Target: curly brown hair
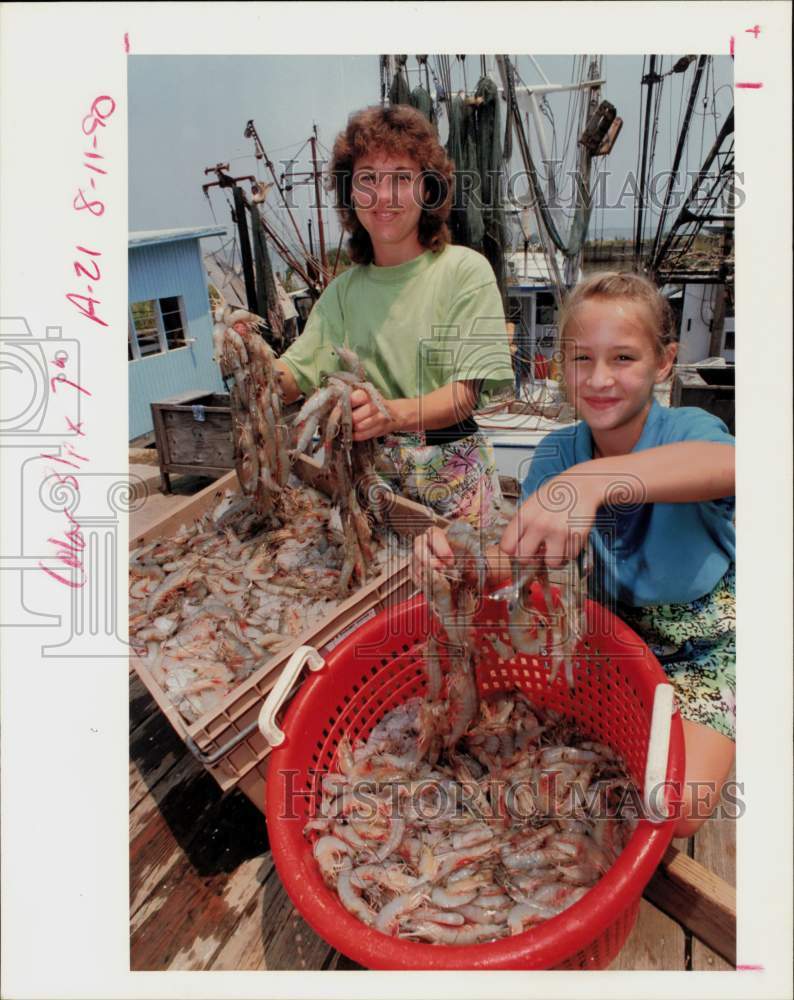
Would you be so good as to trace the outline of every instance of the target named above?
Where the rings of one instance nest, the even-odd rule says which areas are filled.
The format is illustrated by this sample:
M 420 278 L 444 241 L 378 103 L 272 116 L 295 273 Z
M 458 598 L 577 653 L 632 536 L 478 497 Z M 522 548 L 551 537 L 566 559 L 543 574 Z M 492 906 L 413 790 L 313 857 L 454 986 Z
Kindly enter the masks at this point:
M 416 161 L 421 167 L 424 196 L 424 202 L 418 228 L 418 238 L 421 245 L 435 253 L 440 252 L 451 240 L 447 222 L 452 202 L 454 166 L 441 145 L 432 125 L 421 112 L 407 105 L 394 105 L 387 107 L 373 106 L 354 113 L 349 119 L 346 129 L 338 135 L 334 144 L 326 188 L 336 194 L 336 206 L 342 227 L 350 236 L 347 246 L 349 256 L 354 263 L 369 264 L 375 258 L 370 236 L 358 220 L 352 201 L 352 181 L 355 164 L 364 154 L 375 151 L 388 154 L 403 154 Z

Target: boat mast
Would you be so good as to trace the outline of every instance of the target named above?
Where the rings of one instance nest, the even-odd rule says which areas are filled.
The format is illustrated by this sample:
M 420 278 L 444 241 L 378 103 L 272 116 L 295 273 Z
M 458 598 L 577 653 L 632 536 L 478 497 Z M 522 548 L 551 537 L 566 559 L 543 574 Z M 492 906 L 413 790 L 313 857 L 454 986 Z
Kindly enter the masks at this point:
M 669 211 L 673 186 L 678 177 L 678 173 L 687 139 L 696 99 L 710 56 L 700 55 L 691 88 L 684 119 L 681 128 L 669 177 L 668 183 L 649 262 L 649 270 L 656 270 L 661 260 L 661 244 L 665 222 Z
M 643 219 L 647 186 L 646 185 L 646 175 L 648 156 L 649 135 L 652 109 L 652 93 L 654 84 L 660 81 L 661 77 L 656 73 L 656 55 L 651 54 L 650 58 L 649 71 L 642 79 L 642 84 L 647 85 L 640 174 L 638 180 L 638 196 L 634 254 L 636 267 L 639 268 L 641 261 L 642 249 Z
M 317 211 L 321 272 L 321 281 L 324 286 L 328 284 L 328 269 L 325 246 L 324 223 L 323 225 L 320 174 L 317 165 L 317 153 L 316 149 L 317 133 L 316 122 L 313 126 L 313 133 L 310 139 L 313 169 L 315 194 Z
M 293 215 L 278 178 L 274 170 L 274 166 L 266 152 L 257 131 L 253 120 L 248 120 L 243 137 L 253 139 L 259 156 L 264 160 L 279 194 L 283 205 L 285 207 L 301 247 L 306 256 L 307 250 L 299 226 Z
M 565 253 L 564 276 L 566 287 L 570 288 L 577 282 L 581 264 L 586 233 L 589 222 L 592 205 L 590 182 L 592 161 L 597 152 L 591 144 L 580 140 L 578 148 L 576 184 L 576 208 L 569 236 L 569 247 Z M 588 71 L 590 90 L 589 100 L 582 103 L 582 119 L 580 123 L 580 136 L 584 136 L 586 127 L 596 113 L 599 104 L 601 91 L 601 59 L 599 55 L 591 59 Z

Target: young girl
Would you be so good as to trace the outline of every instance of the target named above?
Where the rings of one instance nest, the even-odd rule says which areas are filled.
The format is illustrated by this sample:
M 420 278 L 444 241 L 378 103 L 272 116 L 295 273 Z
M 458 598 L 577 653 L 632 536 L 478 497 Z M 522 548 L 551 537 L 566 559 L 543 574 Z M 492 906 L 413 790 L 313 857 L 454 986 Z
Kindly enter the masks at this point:
M 683 722 L 686 750 L 686 786 L 676 837 L 691 836 L 715 808 L 735 755 L 735 615 L 734 440 L 721 420 L 698 408 L 664 408 L 654 400 L 654 386 L 669 377 L 676 351 L 669 306 L 651 281 L 631 273 L 606 273 L 590 276 L 571 292 L 560 320 L 560 341 L 565 388 L 581 422 L 548 435 L 537 449 L 522 488 L 522 503 L 498 546 L 503 555 L 524 560 L 542 557 L 550 568 L 560 567 L 576 556 L 589 538 L 594 564 L 592 594 L 638 632 L 653 650 L 674 687 Z M 429 565 L 437 569 L 453 558 L 442 533 L 436 528 L 416 542 L 417 574 Z

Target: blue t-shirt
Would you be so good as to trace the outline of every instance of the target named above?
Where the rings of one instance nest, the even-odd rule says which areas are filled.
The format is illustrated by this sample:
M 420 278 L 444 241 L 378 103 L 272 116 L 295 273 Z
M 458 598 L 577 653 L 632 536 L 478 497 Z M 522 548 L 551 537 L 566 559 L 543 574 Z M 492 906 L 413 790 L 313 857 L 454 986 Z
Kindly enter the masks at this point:
M 612 500 L 600 508 L 590 535 L 594 559 L 591 591 L 595 597 L 635 606 L 690 602 L 712 591 L 735 558 L 734 496 L 714 501 L 620 505 L 620 487 L 617 479 Z M 697 407 L 664 408 L 654 400 L 634 452 L 688 440 L 736 444 L 722 420 Z M 593 437 L 586 423 L 580 422 L 545 436 L 536 450 L 522 488 L 522 503 L 546 481 L 571 467 L 593 459 Z

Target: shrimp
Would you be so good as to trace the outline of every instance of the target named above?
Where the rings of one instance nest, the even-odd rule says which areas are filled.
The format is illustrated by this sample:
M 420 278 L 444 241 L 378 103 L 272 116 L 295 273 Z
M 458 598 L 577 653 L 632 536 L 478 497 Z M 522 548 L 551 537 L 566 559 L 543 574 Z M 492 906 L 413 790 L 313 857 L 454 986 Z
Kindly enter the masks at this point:
M 365 392 L 376 409 L 391 422 L 394 418 L 392 414 L 387 407 L 382 396 L 374 386 L 370 382 L 362 381 L 355 385 L 356 388 Z
M 378 884 L 398 893 L 406 893 L 423 883 L 424 879 L 415 877 L 408 874 L 395 864 L 384 865 L 380 863 L 370 863 L 355 867 L 351 876 L 351 884 L 356 887 L 364 889 L 374 884 Z
M 477 902 L 461 906 L 458 910 L 453 912 L 460 914 L 466 921 L 477 924 L 501 924 L 507 921 L 507 916 L 508 912 L 507 907 L 510 901 L 505 896 L 505 906 L 501 907 L 478 905 Z
M 506 919 L 512 935 L 521 933 L 527 923 L 534 923 L 548 919 L 556 915 L 558 911 L 529 902 L 516 904 L 509 912 Z
M 427 890 L 421 885 L 404 894 L 397 896 L 383 907 L 375 919 L 374 928 L 386 934 L 394 934 L 401 919 L 405 914 L 415 909 L 427 899 Z
M 450 727 L 445 739 L 447 745 L 455 745 L 474 719 L 477 706 L 477 692 L 470 664 L 458 661 L 453 667 L 448 679 L 448 715 Z
M 437 642 L 434 636 L 430 635 L 426 641 L 424 649 L 424 661 L 427 677 L 427 689 L 426 696 L 430 702 L 436 701 L 440 695 L 442 679 L 440 663 L 440 656 Z
M 352 868 L 352 860 L 350 856 L 349 845 L 337 837 L 327 834 L 316 841 L 313 850 L 313 854 L 318 863 L 321 872 L 327 884 L 334 885 L 337 877 L 344 870 Z
M 356 353 L 348 348 L 340 346 L 335 346 L 335 351 L 344 369 L 354 374 L 359 382 L 364 382 L 367 378 L 362 364 Z
M 367 925 L 373 925 L 378 916 L 375 912 L 361 897 L 357 888 L 352 883 L 350 868 L 344 867 L 339 873 L 336 887 L 340 900 L 347 910 Z
M 453 909 L 471 902 L 475 899 L 478 893 L 477 889 L 459 892 L 454 892 L 438 888 L 434 888 L 430 896 L 431 902 L 443 909 Z
M 487 924 L 465 925 L 459 928 L 451 927 L 445 927 L 430 921 L 418 921 L 409 923 L 405 928 L 405 933 L 409 936 L 422 938 L 434 942 L 438 942 L 450 945 L 467 945 L 498 938 L 502 936 L 502 927 L 497 924 Z
M 459 926 L 465 923 L 465 917 L 463 911 L 466 907 L 461 907 L 460 910 L 448 910 L 436 909 L 426 906 L 421 906 L 413 912 L 413 918 L 420 922 L 429 921 L 438 924 L 450 926 Z

